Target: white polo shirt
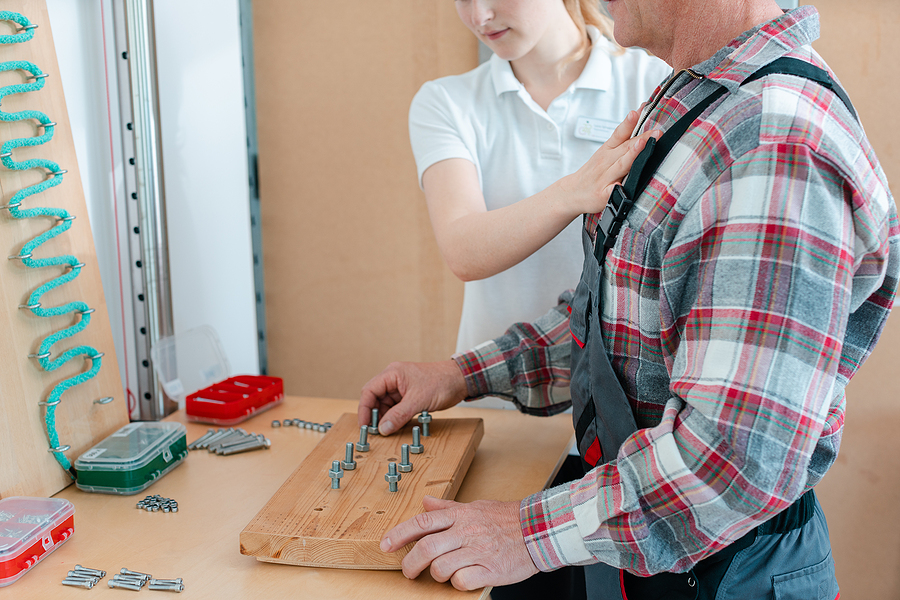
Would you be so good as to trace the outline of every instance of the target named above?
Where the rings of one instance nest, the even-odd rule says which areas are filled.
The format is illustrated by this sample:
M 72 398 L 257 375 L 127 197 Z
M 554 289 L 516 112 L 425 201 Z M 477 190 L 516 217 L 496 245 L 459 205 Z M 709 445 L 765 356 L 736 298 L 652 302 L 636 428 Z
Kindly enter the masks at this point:
M 637 108 L 672 71 L 668 65 L 641 50 L 627 49 L 623 55 L 613 55 L 613 45 L 593 27 L 587 27 L 592 41 L 592 52 L 580 77 L 544 111 L 515 77 L 509 62 L 494 56 L 487 62 L 464 74 L 441 78 L 424 84 L 412 101 L 409 118 L 411 144 L 417 165 L 420 188 L 424 171 L 436 162 L 461 157 L 474 163 L 488 211 L 504 207 L 537 193 L 582 166 L 630 111 Z M 534 320 L 555 305 L 560 292 L 575 287 L 580 277 L 583 257 L 579 218 L 541 249 L 516 266 L 486 279 L 466 283 L 457 347 L 459 352 L 498 336 L 514 322 Z

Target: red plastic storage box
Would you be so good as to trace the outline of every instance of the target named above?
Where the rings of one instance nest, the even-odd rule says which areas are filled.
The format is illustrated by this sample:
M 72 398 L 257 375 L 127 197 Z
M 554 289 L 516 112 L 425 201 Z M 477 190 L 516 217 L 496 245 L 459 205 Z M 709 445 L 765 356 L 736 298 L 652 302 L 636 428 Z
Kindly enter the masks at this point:
M 0 587 L 12 584 L 65 541 L 74 533 L 74 505 L 67 500 L 47 498 L 17 496 L 0 499 Z
M 241 422 L 258 413 L 280 404 L 284 398 L 282 379 L 274 377 L 246 375 L 231 377 L 187 396 L 185 408 L 187 420 L 214 424 L 222 426 L 230 426 Z

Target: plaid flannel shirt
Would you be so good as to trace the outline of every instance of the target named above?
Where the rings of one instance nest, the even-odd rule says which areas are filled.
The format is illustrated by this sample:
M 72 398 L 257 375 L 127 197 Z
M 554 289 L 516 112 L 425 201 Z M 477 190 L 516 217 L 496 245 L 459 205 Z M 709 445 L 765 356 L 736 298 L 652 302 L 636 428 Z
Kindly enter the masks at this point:
M 900 226 L 885 176 L 862 129 L 836 95 L 812 81 L 778 74 L 739 87 L 752 72 L 781 56 L 797 57 L 829 70 L 809 44 L 818 37 L 818 12 L 806 5 L 741 36 L 704 63 L 675 75 L 646 108 L 641 130 L 666 129 L 721 84 L 730 91 L 706 111 L 676 145 L 636 203 L 606 260 L 602 283 L 602 334 L 609 357 L 629 400 L 639 428 L 620 448 L 615 459 L 592 470 L 583 479 L 532 495 L 521 503 L 521 527 L 534 563 L 542 570 L 601 561 L 640 575 L 684 571 L 789 506 L 822 478 L 837 456 L 844 419 L 845 386 L 874 347 L 893 303 L 900 270 Z M 562 295 L 560 305 L 534 324 L 517 324 L 502 337 L 454 357 L 466 377 L 470 396 L 504 395 L 528 413 L 551 414 L 569 407 L 568 295 Z M 596 214 L 584 219 L 590 234 L 596 229 Z

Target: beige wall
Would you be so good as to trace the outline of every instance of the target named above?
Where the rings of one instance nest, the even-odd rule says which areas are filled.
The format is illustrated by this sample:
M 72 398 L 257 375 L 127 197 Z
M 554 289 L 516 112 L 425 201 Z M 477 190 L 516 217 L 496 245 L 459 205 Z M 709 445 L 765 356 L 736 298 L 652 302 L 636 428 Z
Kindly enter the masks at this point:
M 452 2 L 429 0 L 379 0 L 375 2 L 302 2 L 272 0 L 253 3 L 260 164 L 259 171 L 263 237 L 269 372 L 284 378 L 287 394 L 354 399 L 363 384 L 393 360 L 434 360 L 447 358 L 454 349 L 463 285 L 446 269 L 433 237 L 408 140 L 407 116 L 410 100 L 423 82 L 440 76 L 467 71 L 477 65 L 477 41 L 460 23 Z
M 838 462 L 817 489 L 829 521 L 839 582 L 844 600 L 895 600 L 900 597 L 900 455 L 896 442 L 900 424 L 900 322 L 900 315 L 893 314 L 874 354 L 851 382 L 848 391 L 845 431 Z M 900 169 L 897 140 L 900 135 L 895 106 L 900 89 L 900 69 L 896 60 L 900 53 L 900 3 L 895 0 L 860 0 L 856 2 L 818 0 L 813 3 L 821 14 L 822 37 L 815 47 L 834 70 L 852 99 L 896 194 Z

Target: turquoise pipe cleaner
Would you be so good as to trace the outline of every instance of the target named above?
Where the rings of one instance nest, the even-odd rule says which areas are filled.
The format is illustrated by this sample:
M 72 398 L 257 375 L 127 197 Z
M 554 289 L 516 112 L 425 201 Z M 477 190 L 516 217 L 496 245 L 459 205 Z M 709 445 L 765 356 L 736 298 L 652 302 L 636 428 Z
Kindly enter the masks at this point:
M 5 207 L 14 219 L 45 217 L 54 218 L 56 222 L 51 228 L 23 245 L 18 254 L 8 258 L 20 260 L 28 268 L 55 266 L 68 267 L 66 272 L 36 288 L 21 308 L 30 310 L 37 317 L 53 317 L 74 313 L 80 315 L 78 322 L 44 338 L 36 355 L 28 355 L 38 359 L 42 368 L 50 373 L 78 356 L 86 356 L 91 362 L 91 368 L 62 381 L 53 388 L 44 404 L 46 408 L 45 421 L 51 450 L 61 466 L 71 474 L 71 464 L 60 445 L 55 420 L 55 411 L 65 391 L 96 376 L 102 364 L 102 354 L 92 347 L 84 345 L 74 347 L 51 359 L 51 347 L 57 342 L 73 336 L 88 327 L 92 311 L 85 302 L 76 301 L 53 307 L 42 307 L 41 299 L 44 294 L 76 278 L 84 265 L 70 254 L 48 258 L 35 258 L 34 253 L 39 246 L 69 230 L 74 218 L 65 209 L 45 208 L 21 209 L 24 199 L 62 183 L 64 171 L 55 162 L 43 159 L 13 160 L 12 151 L 17 148 L 42 145 L 51 140 L 56 126 L 43 112 L 29 110 L 8 113 L 0 109 L 0 122 L 14 122 L 32 119 L 39 122 L 44 134 L 40 136 L 7 140 L 0 145 L 0 161 L 7 169 L 22 170 L 41 168 L 50 171 L 50 177 L 42 182 L 26 187 L 14 194 Z M 0 72 L 20 70 L 30 73 L 31 82 L 0 87 L 0 106 L 5 96 L 43 89 L 46 76 L 35 64 L 25 61 L 7 61 L 0 64 Z M 0 35 L 0 44 L 11 44 L 29 41 L 34 36 L 34 27 L 24 15 L 8 11 L 0 11 L 0 20 L 12 21 L 22 26 L 15 35 Z

